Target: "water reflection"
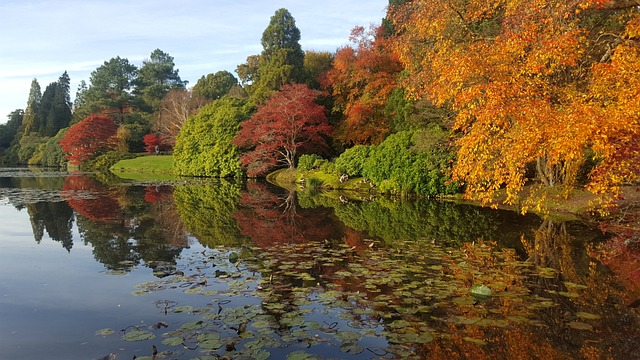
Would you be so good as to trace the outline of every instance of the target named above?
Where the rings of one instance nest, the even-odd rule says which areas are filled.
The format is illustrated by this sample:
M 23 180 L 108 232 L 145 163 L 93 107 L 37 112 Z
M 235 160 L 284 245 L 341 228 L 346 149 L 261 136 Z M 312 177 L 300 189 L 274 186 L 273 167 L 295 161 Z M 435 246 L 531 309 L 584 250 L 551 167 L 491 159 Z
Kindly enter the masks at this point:
M 159 281 L 139 287 L 140 294 L 181 288 L 193 295 L 217 296 L 216 301 L 190 313 L 199 329 L 176 329 L 159 350 L 174 351 L 175 357 L 198 355 L 178 346 L 185 342 L 202 349 L 207 342 L 209 354 L 230 355 L 257 355 L 242 333 L 251 333 L 262 346 L 281 356 L 286 348 L 314 348 L 322 356 L 394 357 L 503 359 L 629 358 L 640 339 L 637 316 L 627 305 L 634 300 L 610 270 L 589 254 L 601 239 L 601 235 L 577 223 L 543 220 L 533 215 L 525 216 L 438 201 L 403 202 L 380 197 L 363 202 L 346 201 L 338 196 L 290 192 L 255 180 L 244 184 L 219 179 L 169 186 L 107 185 L 87 175 L 1 180 L 3 196 L 17 208 L 27 208 L 36 241 L 40 242 L 45 234 L 73 252 L 73 240 L 91 245 L 93 256 L 111 272 L 124 273 L 142 265 L 152 268 Z M 493 295 L 482 300 L 469 294 L 472 285 L 487 285 Z M 196 241 L 210 249 L 186 259 L 181 255 Z M 21 195 L 33 189 L 47 189 L 46 198 L 35 201 Z M 218 329 L 217 337 L 201 338 L 203 326 Z M 72 235 L 74 220 L 80 237 Z M 67 201 L 56 201 L 55 190 Z M 173 315 L 165 307 L 164 316 Z

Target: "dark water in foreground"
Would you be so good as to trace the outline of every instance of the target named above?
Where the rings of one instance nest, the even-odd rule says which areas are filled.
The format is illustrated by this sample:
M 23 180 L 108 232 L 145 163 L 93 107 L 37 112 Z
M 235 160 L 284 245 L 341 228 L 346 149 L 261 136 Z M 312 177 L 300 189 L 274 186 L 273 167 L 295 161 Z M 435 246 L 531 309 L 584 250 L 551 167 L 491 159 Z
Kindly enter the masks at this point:
M 117 184 L 90 176 L 0 168 L 0 359 L 98 359 L 110 355 L 117 359 L 215 359 L 225 356 L 234 359 L 357 359 L 402 358 L 455 359 L 639 359 L 640 321 L 632 305 L 638 293 L 633 281 L 616 275 L 617 264 L 603 263 L 596 254 L 605 236 L 581 223 L 544 221 L 535 216 L 435 201 L 402 202 L 383 198 L 342 201 L 336 197 L 288 192 L 260 182 L 236 183 L 216 180 L 139 185 Z

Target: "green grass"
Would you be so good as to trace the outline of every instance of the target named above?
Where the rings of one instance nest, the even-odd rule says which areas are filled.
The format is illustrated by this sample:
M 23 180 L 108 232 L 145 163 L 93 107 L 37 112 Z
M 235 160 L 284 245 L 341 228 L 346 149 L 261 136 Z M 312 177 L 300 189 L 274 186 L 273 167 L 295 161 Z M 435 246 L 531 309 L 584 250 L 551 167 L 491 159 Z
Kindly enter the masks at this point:
M 122 160 L 115 164 L 110 169 L 110 171 L 118 175 L 123 174 L 173 174 L 173 157 L 170 155 L 151 155 L 147 156 L 143 156 L 132 159 Z

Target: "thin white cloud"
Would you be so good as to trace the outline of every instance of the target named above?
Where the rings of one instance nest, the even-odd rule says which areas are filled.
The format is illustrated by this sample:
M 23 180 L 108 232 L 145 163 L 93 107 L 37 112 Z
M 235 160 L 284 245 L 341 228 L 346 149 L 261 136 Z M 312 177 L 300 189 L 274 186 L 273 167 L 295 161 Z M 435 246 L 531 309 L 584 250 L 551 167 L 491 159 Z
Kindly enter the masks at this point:
M 261 49 L 260 38 L 275 11 L 280 8 L 287 8 L 296 20 L 296 24 L 301 31 L 301 44 L 305 50 L 323 50 L 332 51 L 347 44 L 350 31 L 356 25 L 367 25 L 381 22 L 388 0 L 329 0 L 321 1 L 285 0 L 182 0 L 178 3 L 172 0 L 5 0 L 0 3 L 0 13 L 4 14 L 0 26 L 0 122 L 4 122 L 6 114 L 18 108 L 24 108 L 32 79 L 37 78 L 42 88 L 56 79 L 66 70 L 71 78 L 73 94 L 80 80 L 89 81 L 89 74 L 106 61 L 116 56 L 124 57 L 137 66 L 157 48 L 173 56 L 181 77 L 193 85 L 202 75 L 221 70 L 234 71 L 236 66 L 244 62 L 247 56 L 259 53 Z

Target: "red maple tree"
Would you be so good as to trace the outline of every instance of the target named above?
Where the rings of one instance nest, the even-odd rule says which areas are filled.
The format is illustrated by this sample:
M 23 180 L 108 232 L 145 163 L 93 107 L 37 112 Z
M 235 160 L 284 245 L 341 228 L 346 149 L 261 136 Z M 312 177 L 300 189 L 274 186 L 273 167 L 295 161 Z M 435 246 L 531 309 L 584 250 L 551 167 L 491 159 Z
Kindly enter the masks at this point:
M 118 127 L 109 116 L 91 115 L 71 127 L 60 141 L 61 149 L 66 153 L 66 157 L 72 165 L 77 165 L 94 157 L 104 151 L 115 148 L 116 144 L 114 140 Z
M 283 85 L 279 92 L 274 93 L 268 101 L 248 120 L 242 123 L 242 127 L 233 143 L 241 148 L 248 150 L 240 159 L 243 166 L 247 167 L 247 175 L 253 177 L 262 175 L 282 163 L 292 169 L 295 165 L 296 156 L 303 151 L 328 148 L 328 145 L 324 137 L 333 131 L 327 120 L 324 108 L 313 101 L 322 93 L 311 89 L 305 84 Z
M 163 139 L 159 136 L 156 134 L 147 134 L 143 137 L 143 141 L 145 144 L 145 149 L 148 153 L 152 153 L 156 151 L 156 146 L 159 151 L 162 148 L 163 144 Z

